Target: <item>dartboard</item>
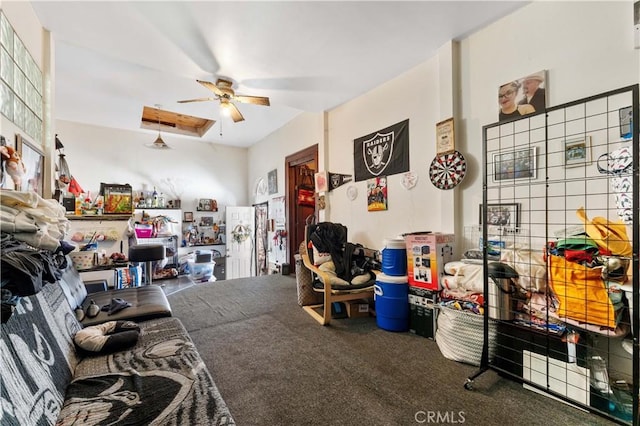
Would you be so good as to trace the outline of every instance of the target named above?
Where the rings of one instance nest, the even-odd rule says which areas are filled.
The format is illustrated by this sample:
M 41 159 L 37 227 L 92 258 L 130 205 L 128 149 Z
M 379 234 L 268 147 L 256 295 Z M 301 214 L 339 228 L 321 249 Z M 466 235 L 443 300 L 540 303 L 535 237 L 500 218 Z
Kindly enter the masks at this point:
M 435 187 L 446 190 L 455 188 L 464 178 L 466 171 L 466 163 L 465 159 L 461 153 L 457 151 L 453 151 L 453 152 L 437 155 L 431 163 L 429 170 L 430 179 Z

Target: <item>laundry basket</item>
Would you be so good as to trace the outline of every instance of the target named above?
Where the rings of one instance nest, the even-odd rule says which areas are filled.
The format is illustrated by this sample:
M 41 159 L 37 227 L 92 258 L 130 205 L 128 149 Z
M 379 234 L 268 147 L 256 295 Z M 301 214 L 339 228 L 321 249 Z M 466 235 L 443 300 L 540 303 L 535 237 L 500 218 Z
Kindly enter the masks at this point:
M 297 254 L 294 256 L 295 260 L 295 267 L 297 287 L 297 291 L 298 305 L 303 306 L 312 305 L 322 303 L 323 299 L 323 294 L 313 290 L 313 280 L 311 272 L 303 263 L 301 255 Z M 303 243 L 301 249 L 305 248 Z
M 443 356 L 448 359 L 476 366 L 480 365 L 483 347 L 484 335 L 484 316 L 472 312 L 451 308 L 446 306 L 438 305 L 439 311 L 437 323 L 436 342 Z M 495 352 L 496 344 L 497 324 L 495 320 L 489 319 L 489 360 L 493 359 Z

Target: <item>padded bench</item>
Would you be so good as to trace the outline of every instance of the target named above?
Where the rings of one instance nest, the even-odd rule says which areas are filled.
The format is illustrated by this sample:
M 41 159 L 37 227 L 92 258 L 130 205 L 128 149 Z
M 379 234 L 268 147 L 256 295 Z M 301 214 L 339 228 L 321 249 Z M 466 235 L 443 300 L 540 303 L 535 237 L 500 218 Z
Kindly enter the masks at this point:
M 162 288 L 154 285 L 124 289 L 114 289 L 88 293 L 79 273 L 73 266 L 71 260 L 67 256 L 68 266 L 64 271 L 59 283 L 72 309 L 81 308 L 86 312 L 92 300 L 100 307 L 111 304 L 112 298 L 120 298 L 132 305 L 110 315 L 105 311 L 100 311 L 98 315 L 92 318 L 86 315 L 81 322 L 83 326 L 99 324 L 107 321 L 128 320 L 139 321 L 162 317 L 168 317 L 172 315 L 171 308 Z

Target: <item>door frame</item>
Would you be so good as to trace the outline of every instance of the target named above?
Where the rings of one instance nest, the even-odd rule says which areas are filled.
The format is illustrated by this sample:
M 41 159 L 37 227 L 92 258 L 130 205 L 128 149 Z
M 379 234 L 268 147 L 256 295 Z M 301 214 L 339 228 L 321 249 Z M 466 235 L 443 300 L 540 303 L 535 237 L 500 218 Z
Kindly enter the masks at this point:
M 285 157 L 285 186 L 286 190 L 285 197 L 285 209 L 287 216 L 287 235 L 288 235 L 286 247 L 287 251 L 287 256 L 290 265 L 295 265 L 295 261 L 294 256 L 297 248 L 291 247 L 292 241 L 298 240 L 294 234 L 295 228 L 292 224 L 292 221 L 295 216 L 297 206 L 296 201 L 296 181 L 295 176 L 296 170 L 296 166 L 307 163 L 312 162 L 318 167 L 318 143 L 307 148 Z M 315 209 L 316 220 L 318 214 L 317 209 Z

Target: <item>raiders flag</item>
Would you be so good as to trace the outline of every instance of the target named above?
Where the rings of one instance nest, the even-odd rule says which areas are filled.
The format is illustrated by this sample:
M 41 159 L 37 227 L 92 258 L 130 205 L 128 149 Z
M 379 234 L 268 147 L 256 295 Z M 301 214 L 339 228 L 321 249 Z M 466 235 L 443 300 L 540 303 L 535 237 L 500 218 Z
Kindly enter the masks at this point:
M 329 180 L 328 178 L 329 188 L 329 192 L 351 181 L 352 179 L 352 175 L 340 174 L 328 172 Z
M 409 171 L 409 120 L 408 119 L 386 128 L 354 140 L 354 160 L 355 182 L 365 180 L 382 175 L 387 176 Z

